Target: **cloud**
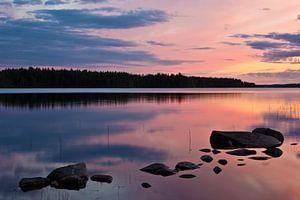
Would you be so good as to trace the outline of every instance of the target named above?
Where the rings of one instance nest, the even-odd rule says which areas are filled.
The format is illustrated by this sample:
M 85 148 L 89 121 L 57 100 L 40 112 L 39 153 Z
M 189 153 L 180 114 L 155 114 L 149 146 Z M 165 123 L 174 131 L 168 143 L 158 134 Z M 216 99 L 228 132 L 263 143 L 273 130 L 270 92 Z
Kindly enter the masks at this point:
M 12 2 L 16 5 L 39 5 L 43 3 L 42 0 L 15 0 Z
M 57 5 L 64 4 L 68 3 L 68 2 L 60 0 L 47 0 L 45 3 L 45 5 Z
M 191 48 L 191 50 L 212 50 L 216 48 L 211 47 L 193 47 L 195 48 Z
M 163 11 L 159 10 L 142 10 L 142 9 L 125 12 L 117 15 L 105 15 L 96 13 L 91 10 L 65 9 L 59 10 L 38 10 L 33 12 L 36 18 L 41 20 L 45 20 L 59 23 L 60 25 L 67 26 L 75 28 L 92 28 L 121 29 L 127 29 L 131 28 L 148 26 L 168 21 L 169 15 Z
M 134 42 L 116 39 L 92 36 L 79 32 L 72 31 L 63 27 L 58 26 L 57 23 L 51 22 L 27 20 L 11 20 L 0 24 L 0 51 L 2 52 L 0 55 L 0 63 L 2 66 L 13 65 L 29 65 L 74 66 L 89 64 L 101 64 L 138 65 L 140 66 L 153 64 L 166 65 L 178 65 L 184 63 L 188 63 L 201 62 L 201 60 L 171 60 L 161 59 L 150 53 L 145 51 L 131 50 L 128 48 L 137 46 Z
M 170 43 L 166 43 L 154 41 L 147 41 L 148 44 L 156 46 L 164 46 L 162 47 L 170 46 L 174 46 L 174 44 Z
M 227 42 L 225 41 L 220 43 L 231 46 L 236 46 L 241 45 L 241 43 L 233 42 Z
M 273 81 L 276 80 L 277 82 L 294 83 L 299 83 L 300 81 L 300 70 L 295 70 L 289 69 L 284 71 L 278 72 L 265 72 L 249 73 L 241 75 L 241 77 L 245 77 L 254 78 L 260 80 L 260 79 L 264 80 L 268 80 L 266 82 L 271 81 L 269 80 Z
M 267 41 L 246 41 L 246 44 L 252 48 L 255 49 L 264 50 L 268 49 L 281 48 L 286 46 L 288 44 L 282 43 L 278 43 Z
M 237 34 L 230 36 L 232 37 L 239 38 L 245 40 L 245 44 L 251 48 L 256 49 L 263 50 L 262 61 L 266 62 L 279 63 L 292 63 L 290 64 L 300 63 L 300 33 L 280 33 L 272 32 L 274 33 L 262 34 L 255 34 L 251 35 L 247 34 Z M 250 41 L 247 39 L 251 39 Z
M 103 3 L 108 1 L 106 0 L 76 0 L 76 2 L 78 2 L 82 4 L 95 3 Z

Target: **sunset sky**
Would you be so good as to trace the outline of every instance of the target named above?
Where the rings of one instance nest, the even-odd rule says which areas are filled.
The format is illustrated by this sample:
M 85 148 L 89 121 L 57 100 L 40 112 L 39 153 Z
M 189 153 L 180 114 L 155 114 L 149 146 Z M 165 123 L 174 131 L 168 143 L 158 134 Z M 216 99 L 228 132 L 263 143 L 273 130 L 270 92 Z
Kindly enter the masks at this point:
M 290 0 L 286 1 L 278 0 L 187 0 L 183 1 L 167 0 L 0 0 L 0 64 L 1 68 L 34 66 L 43 67 L 72 68 L 96 70 L 123 71 L 135 73 L 176 73 L 180 72 L 186 75 L 226 77 L 233 77 L 262 84 L 268 83 L 291 83 L 300 82 L 300 0 Z

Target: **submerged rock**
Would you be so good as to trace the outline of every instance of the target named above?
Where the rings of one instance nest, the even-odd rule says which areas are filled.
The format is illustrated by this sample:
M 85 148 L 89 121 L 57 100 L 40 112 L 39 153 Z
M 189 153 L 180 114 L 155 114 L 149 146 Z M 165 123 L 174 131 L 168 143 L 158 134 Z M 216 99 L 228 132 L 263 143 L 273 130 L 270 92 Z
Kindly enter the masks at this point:
M 276 158 L 282 156 L 283 152 L 281 149 L 277 148 L 270 148 L 262 152 L 269 156 Z
M 19 186 L 23 192 L 25 192 L 35 190 L 41 189 L 50 185 L 50 181 L 46 178 L 39 177 L 36 177 L 32 178 L 24 178 L 19 182 Z
M 62 189 L 77 190 L 85 188 L 88 180 L 87 171 L 85 163 L 77 163 L 79 164 L 70 165 L 58 168 L 52 171 L 47 177 L 50 181 L 51 188 L 52 187 L 54 187 L 58 189 Z
M 290 145 L 294 146 L 298 144 L 296 143 L 291 143 Z
M 219 167 L 217 166 L 213 168 L 213 171 L 217 174 L 218 174 L 223 170 Z
M 241 159 L 236 159 L 239 161 L 244 161 L 244 159 L 240 158 Z
M 195 178 L 196 176 L 192 174 L 183 174 L 178 177 L 182 178 L 187 179 Z
M 198 150 L 206 153 L 212 152 L 211 151 L 211 149 L 206 148 Z
M 154 163 L 141 169 L 140 170 L 144 172 L 149 173 L 154 175 L 169 176 L 176 174 L 176 171 L 170 169 L 169 167 L 162 163 Z
M 247 164 L 243 163 L 238 163 L 237 166 L 245 166 Z
M 249 157 L 249 159 L 263 161 L 263 160 L 267 160 L 271 159 L 271 157 L 263 156 L 252 156 L 254 157 Z
M 148 188 L 153 187 L 148 183 L 145 182 L 141 184 L 142 187 L 147 189 Z
M 91 180 L 97 182 L 106 183 L 110 183 L 108 184 L 112 183 L 113 177 L 109 175 L 94 175 L 90 177 Z
M 191 170 L 199 168 L 199 165 L 197 165 L 191 162 L 185 161 L 181 162 L 180 162 L 176 164 L 175 169 L 178 171 Z
M 218 163 L 222 165 L 227 165 L 228 161 L 225 159 L 221 159 L 217 161 L 219 162 Z
M 230 132 L 222 131 L 213 131 L 211 134 L 210 138 L 210 142 L 212 147 L 218 149 L 225 149 L 246 148 L 266 148 L 277 147 L 281 145 L 282 141 L 272 136 L 266 134 L 255 132 L 242 132 L 228 131 Z M 266 131 L 266 133 L 270 133 L 268 132 Z
M 264 135 L 271 136 L 275 138 L 281 142 L 281 145 L 284 141 L 284 137 L 282 133 L 278 131 L 268 128 L 257 128 L 253 130 L 252 133 L 259 133 Z
M 204 155 L 199 158 L 204 162 L 205 162 L 209 163 L 213 161 L 213 158 L 209 155 Z
M 236 149 L 238 150 L 234 150 L 226 152 L 228 154 L 238 156 L 242 156 L 255 155 L 256 153 L 256 151 L 255 150 L 241 149 Z

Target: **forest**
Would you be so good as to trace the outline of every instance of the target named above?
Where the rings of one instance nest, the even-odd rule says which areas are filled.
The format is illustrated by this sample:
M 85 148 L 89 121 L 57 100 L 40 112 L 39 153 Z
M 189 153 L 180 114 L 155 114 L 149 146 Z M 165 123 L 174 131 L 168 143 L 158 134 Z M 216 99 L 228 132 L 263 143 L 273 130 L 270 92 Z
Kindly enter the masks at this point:
M 124 72 L 101 72 L 95 71 L 66 69 L 34 68 L 30 67 L 28 68 L 18 68 L 4 69 L 0 71 L 0 87 L 3 88 L 214 88 L 237 87 L 255 87 L 254 83 L 244 82 L 240 79 L 228 78 L 200 77 L 192 76 L 185 76 L 180 73 L 176 74 L 163 74 L 159 73 L 155 74 L 132 74 Z

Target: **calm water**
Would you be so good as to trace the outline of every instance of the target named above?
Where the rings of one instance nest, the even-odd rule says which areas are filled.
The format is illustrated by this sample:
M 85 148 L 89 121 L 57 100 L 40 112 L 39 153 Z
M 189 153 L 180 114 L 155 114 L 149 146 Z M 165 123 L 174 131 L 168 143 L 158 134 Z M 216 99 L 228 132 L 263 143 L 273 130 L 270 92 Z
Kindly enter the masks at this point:
M 150 90 L 151 94 L 144 94 L 140 88 L 138 94 L 132 94 L 133 90 L 124 90 L 121 95 L 122 90 L 116 90 L 109 94 L 107 90 L 83 94 L 75 94 L 82 91 L 72 91 L 65 95 L 67 90 L 56 90 L 61 94 L 43 94 L 50 91 L 38 92 L 41 94 L 2 94 L 6 93 L 32 93 L 35 91 L 0 90 L 0 104 L 0 199 L 64 199 L 153 200 L 168 200 L 197 199 L 210 200 L 220 199 L 267 200 L 300 200 L 300 159 L 296 157 L 300 150 L 300 90 L 295 89 L 223 90 L 197 90 L 181 93 L 186 90 L 172 90 L 173 94 L 165 94 L 166 90 Z M 195 170 L 183 172 L 169 177 L 154 176 L 138 170 L 154 162 L 162 162 L 173 168 L 179 161 L 201 162 L 200 156 L 206 154 L 198 150 L 202 148 L 210 148 L 209 137 L 212 130 L 251 130 L 256 127 L 268 127 L 279 130 L 284 133 L 286 139 L 284 144 L 280 147 L 284 152 L 281 157 L 265 161 L 256 161 L 245 158 L 244 162 L 238 161 L 236 157 L 222 153 L 213 156 L 214 161 Z M 114 179 L 112 184 L 102 184 L 89 181 L 87 187 L 79 191 L 57 190 L 49 187 L 40 190 L 23 193 L 18 187 L 19 180 L 24 177 L 46 176 L 54 168 L 78 162 L 86 162 L 89 175 L 102 173 L 112 175 Z M 217 160 L 223 158 L 228 159 L 228 165 L 220 167 L 224 170 L 218 176 L 211 170 L 218 165 Z M 180 179 L 179 174 L 192 173 L 198 177 L 192 179 Z M 153 186 L 148 189 L 141 188 L 141 182 L 148 182 Z M 247 163 L 240 168 L 236 163 Z M 299 145 L 291 146 L 291 144 L 298 141 Z M 262 155 L 262 150 L 258 149 L 258 155 Z

